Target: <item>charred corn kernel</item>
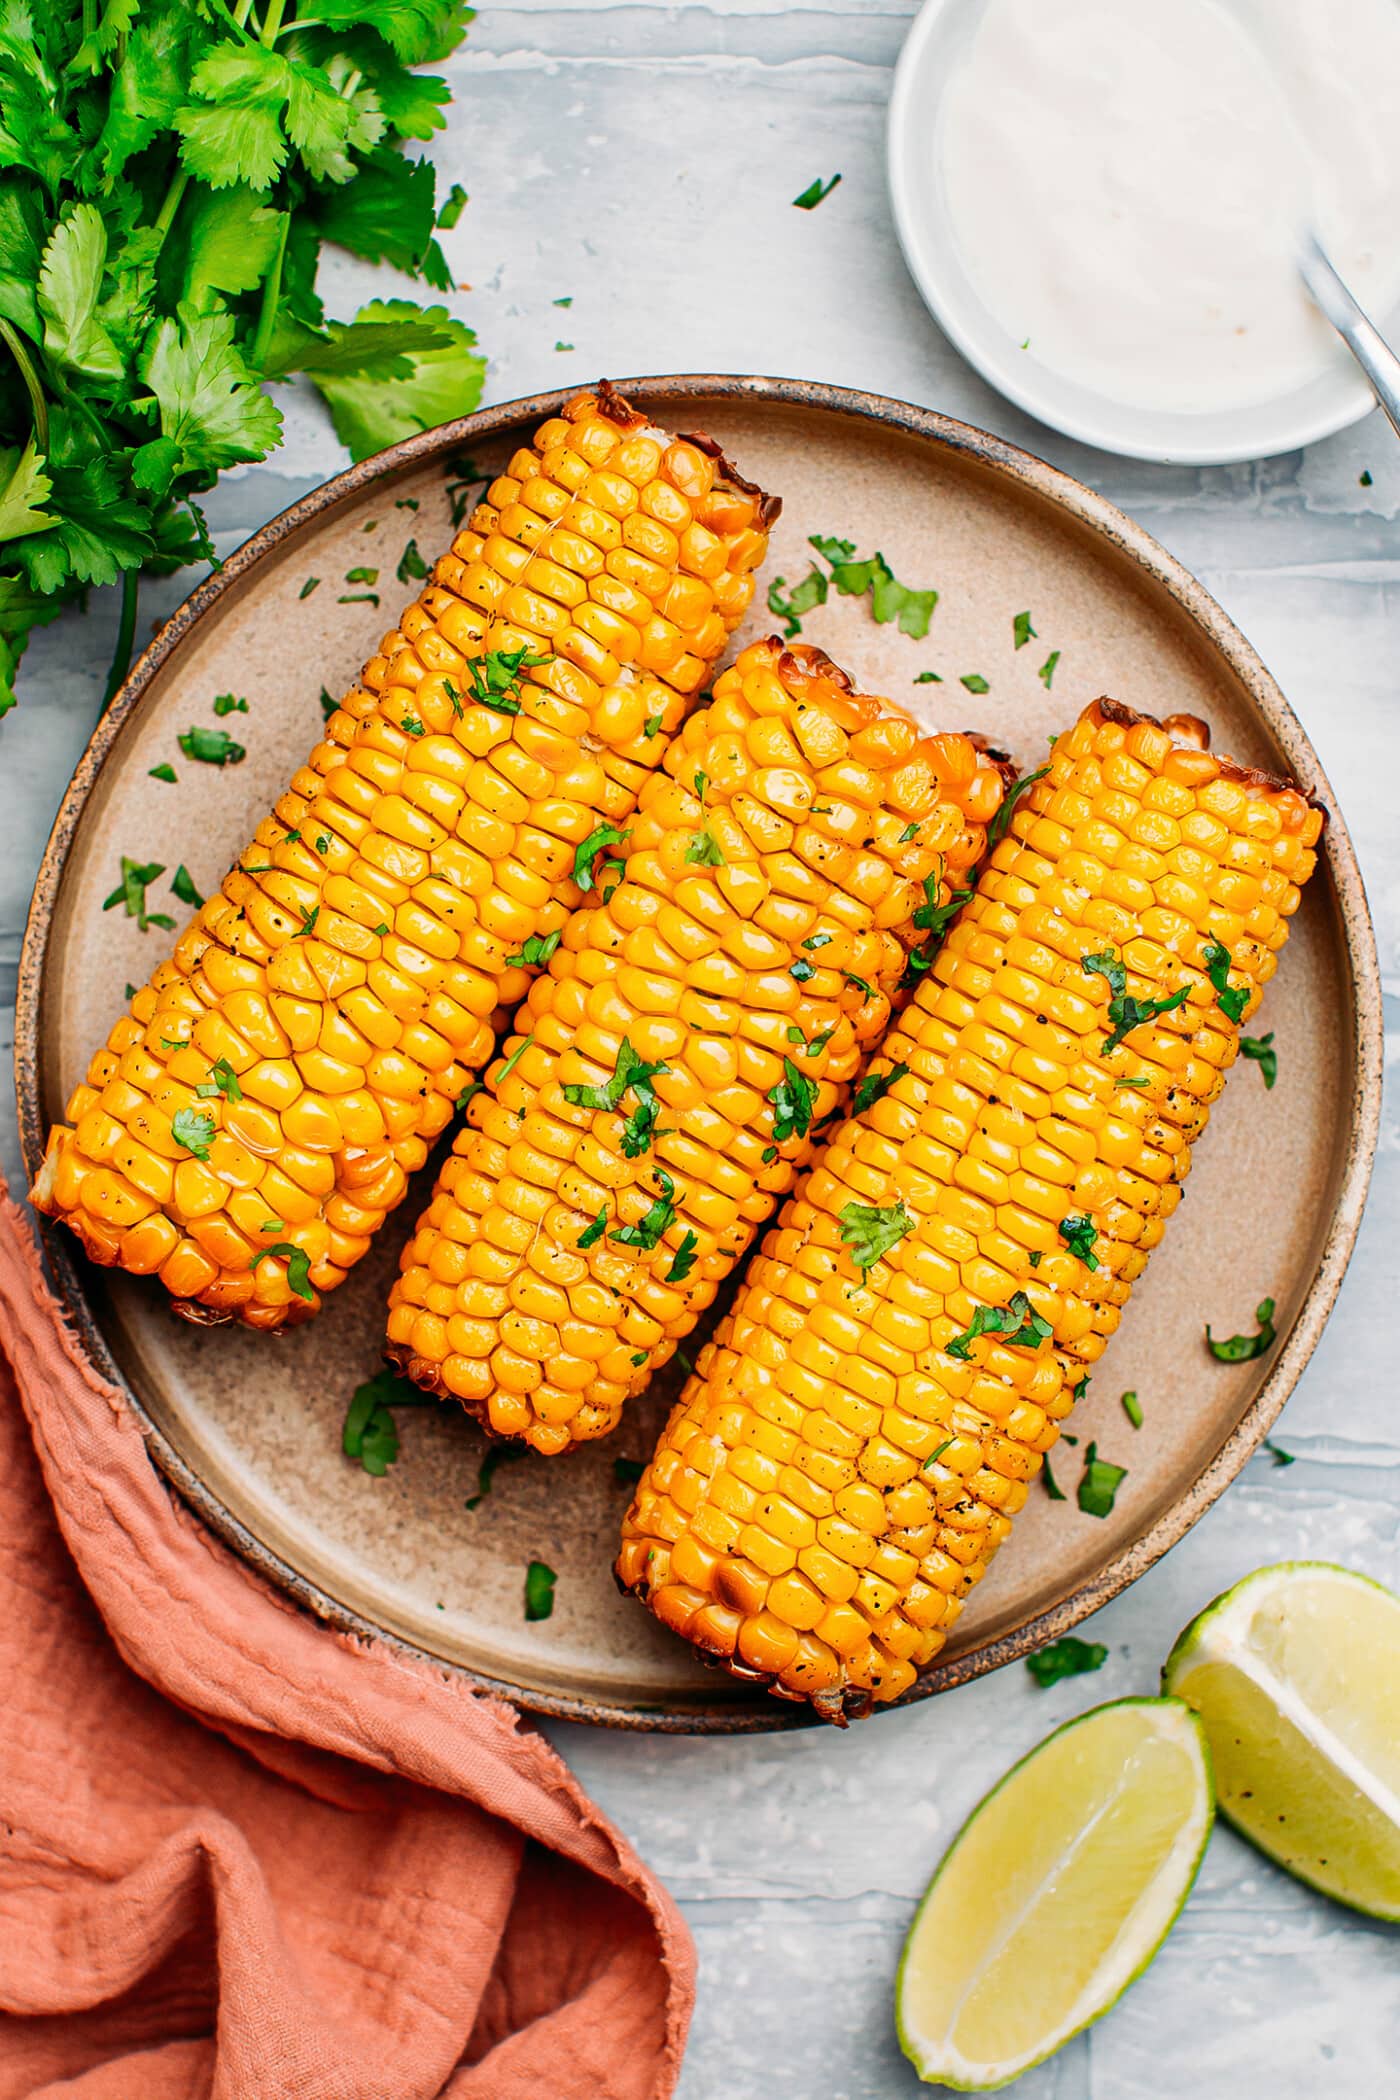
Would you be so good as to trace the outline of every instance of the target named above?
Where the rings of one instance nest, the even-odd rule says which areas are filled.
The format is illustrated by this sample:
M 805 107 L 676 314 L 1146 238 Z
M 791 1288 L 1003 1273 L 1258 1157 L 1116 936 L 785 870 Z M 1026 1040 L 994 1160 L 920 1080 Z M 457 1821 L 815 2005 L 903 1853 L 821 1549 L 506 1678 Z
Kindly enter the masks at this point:
M 995 770 L 965 738 L 924 738 L 884 704 L 861 694 L 817 650 L 756 643 L 717 681 L 711 705 L 682 728 L 639 802 L 628 851 L 602 883 L 602 902 L 576 913 L 516 1020 L 506 1059 L 474 1101 L 392 1291 L 389 1353 L 424 1387 L 460 1398 L 494 1430 L 551 1450 L 608 1433 L 625 1402 L 690 1331 L 810 1154 L 818 1125 L 838 1111 L 865 1052 L 883 1030 L 929 905 L 963 882 L 984 841 L 983 817 L 997 807 Z M 487 1247 L 506 1253 L 512 1278 L 554 1273 L 570 1328 L 568 1372 L 559 1370 L 559 1330 L 546 1322 L 511 1344 L 537 1375 L 499 1374 L 505 1410 L 454 1384 L 450 1356 L 474 1353 L 443 1339 L 433 1286 L 444 1239 L 461 1248 L 459 1300 L 470 1290 Z M 766 912 L 769 900 L 809 890 L 788 826 L 779 837 L 743 816 L 747 809 L 804 808 L 812 838 L 832 848 L 802 910 Z M 814 1540 L 813 1516 L 781 1495 L 767 1503 L 769 1528 L 788 1554 Z M 832 837 L 823 781 L 834 772 L 861 821 L 855 850 Z M 926 758 L 910 816 L 890 801 L 891 777 L 906 786 L 911 751 Z M 774 1486 L 779 1458 L 756 1450 L 740 1479 L 755 1490 Z M 812 716 L 824 724 L 821 767 L 806 758 L 800 728 Z M 877 1401 L 893 1395 L 893 1374 L 873 1365 L 860 1389 Z M 587 1279 L 607 1308 L 601 1321 L 585 1305 Z M 533 1418 L 520 1431 L 518 1401 L 527 1391 Z M 911 818 L 927 837 L 921 846 L 907 838 Z
M 606 385 L 571 402 L 516 453 L 326 726 L 323 738 L 229 875 L 116 1025 L 54 1131 L 32 1198 L 78 1231 L 94 1260 L 158 1271 L 187 1318 L 271 1326 L 306 1318 L 364 1249 L 471 1077 L 490 1058 L 497 1015 L 521 997 L 538 960 L 530 945 L 558 935 L 576 898 L 575 851 L 601 826 L 618 832 L 749 599 L 775 507 L 703 439 L 667 439 Z M 271 1178 L 280 1166 L 323 1204 L 347 1196 L 308 1296 L 288 1290 L 282 1271 L 216 1223 L 233 1192 L 265 1179 L 268 1217 L 281 1216 Z M 240 1172 L 211 1149 L 207 1174 L 167 1183 L 145 1162 L 189 1163 L 205 1152 L 204 1132 L 236 1133 Z M 311 1182 L 286 1152 L 326 1155 L 328 1179 Z M 146 1228 L 153 1203 L 174 1227 L 169 1244 Z M 125 1172 L 114 1154 L 134 1143 L 135 1171 Z M 181 1208 L 183 1186 L 199 1191 L 196 1209 Z
M 1324 815 L 1294 788 L 1208 754 L 1202 726 L 1180 717 L 1165 726 L 1101 700 L 1055 741 L 1048 767 L 1016 804 L 1009 829 L 881 1052 L 910 1070 L 898 1088 L 839 1127 L 790 1197 L 670 1419 L 624 1523 L 618 1578 L 682 1635 L 715 1596 L 742 1617 L 729 1668 L 839 1722 L 902 1693 L 937 1654 L 963 1599 L 986 1570 L 1179 1198 L 1191 1152 L 1236 1053 L 1239 1026 L 1271 976 L 1314 860 Z M 815 1519 L 815 1544 L 798 1546 L 793 1497 L 753 1494 L 719 1577 L 676 1585 L 670 1567 L 749 1476 L 748 1459 L 775 1419 L 831 1466 L 832 1514 Z M 1195 854 L 1191 895 L 1165 864 L 1104 910 L 1110 867 L 1123 867 L 1130 837 L 1169 848 L 1164 812 Z M 828 1603 L 789 1649 L 748 1630 L 782 1617 L 792 1552 L 797 1571 Z M 1248 932 L 1222 899 L 1222 870 L 1253 884 Z

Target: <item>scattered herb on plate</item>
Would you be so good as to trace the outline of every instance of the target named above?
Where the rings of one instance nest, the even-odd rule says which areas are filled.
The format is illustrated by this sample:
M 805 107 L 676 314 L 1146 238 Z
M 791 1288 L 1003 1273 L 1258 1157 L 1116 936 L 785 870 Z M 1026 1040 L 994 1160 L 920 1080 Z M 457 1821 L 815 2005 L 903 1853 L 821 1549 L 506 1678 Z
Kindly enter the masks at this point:
M 1063 1679 L 1096 1671 L 1102 1667 L 1108 1656 L 1108 1648 L 1103 1644 L 1087 1642 L 1070 1634 L 1024 1658 L 1027 1669 L 1040 1688 L 1047 1689 Z

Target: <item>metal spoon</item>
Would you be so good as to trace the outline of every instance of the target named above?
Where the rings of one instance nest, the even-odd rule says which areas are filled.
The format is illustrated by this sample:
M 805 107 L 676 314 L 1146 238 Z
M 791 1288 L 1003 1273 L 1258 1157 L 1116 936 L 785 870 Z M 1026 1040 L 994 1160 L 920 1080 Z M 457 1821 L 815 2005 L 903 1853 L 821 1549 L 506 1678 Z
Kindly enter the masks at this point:
M 1341 279 L 1315 232 L 1309 231 L 1303 236 L 1298 255 L 1298 268 L 1313 300 L 1347 345 L 1372 386 L 1379 405 L 1400 435 L 1400 357 L 1390 348 Z

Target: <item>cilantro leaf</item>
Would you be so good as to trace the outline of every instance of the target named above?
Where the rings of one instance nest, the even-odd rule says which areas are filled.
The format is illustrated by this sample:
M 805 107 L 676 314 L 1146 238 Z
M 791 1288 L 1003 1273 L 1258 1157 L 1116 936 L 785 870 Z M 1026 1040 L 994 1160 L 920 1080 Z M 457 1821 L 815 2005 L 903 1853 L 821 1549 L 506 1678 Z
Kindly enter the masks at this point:
M 970 1361 L 970 1343 L 983 1335 L 995 1335 L 1008 1345 L 1038 1349 L 1052 1334 L 1051 1324 L 1035 1311 L 1025 1291 L 1016 1291 L 1005 1307 L 976 1306 L 970 1327 L 946 1344 L 946 1353 L 962 1361 Z
M 785 597 L 786 579 L 776 575 L 769 583 L 767 594 L 768 609 L 784 623 L 784 638 L 793 640 L 801 631 L 801 617 L 828 601 L 828 581 L 814 565 L 806 578 L 792 589 Z
M 1211 1354 L 1218 1361 L 1232 1363 L 1251 1361 L 1264 1355 L 1277 1339 L 1274 1323 L 1275 1301 L 1270 1297 L 1261 1301 L 1256 1310 L 1257 1333 L 1251 1336 L 1237 1335 L 1218 1341 L 1212 1336 L 1210 1325 L 1206 1325 L 1206 1341 Z
M 172 891 L 180 900 L 196 910 L 206 901 L 195 884 L 183 862 L 177 868 L 171 884 Z
M 469 1511 L 475 1510 L 491 1491 L 495 1473 L 501 1464 L 511 1461 L 526 1455 L 522 1445 L 505 1442 L 497 1442 L 490 1445 L 483 1455 L 478 1471 L 477 1487 L 475 1493 L 465 1498 L 464 1507 Z
M 1101 1519 L 1111 1514 L 1118 1489 L 1127 1475 L 1127 1469 L 1097 1457 L 1097 1444 L 1092 1442 L 1086 1448 L 1084 1468 L 1077 1490 L 1077 1499 L 1080 1510 Z
M 991 689 L 989 681 L 980 673 L 962 675 L 958 682 L 971 693 L 978 696 L 987 694 Z
M 227 1059 L 221 1058 L 212 1063 L 210 1080 L 199 1084 L 195 1090 L 198 1097 L 205 1098 L 222 1097 L 233 1102 L 241 1101 L 244 1096 L 235 1069 Z
M 1229 983 L 1231 960 L 1230 951 L 1218 940 L 1212 939 L 1204 946 L 1203 957 L 1209 980 L 1216 994 L 1216 1005 L 1232 1023 L 1239 1024 L 1249 1000 L 1249 988 L 1244 986 L 1231 987 Z
M 675 1220 L 674 1183 L 665 1170 L 657 1166 L 655 1170 L 657 1181 L 662 1193 L 654 1199 L 648 1211 L 634 1224 L 621 1225 L 608 1236 L 611 1240 L 620 1244 L 637 1247 L 640 1251 L 649 1252 L 657 1246 Z
M 554 1607 L 554 1591 L 558 1579 L 556 1571 L 540 1560 L 531 1560 L 526 1570 L 524 1600 L 524 1616 L 527 1622 L 543 1621 L 551 1617 Z
M 620 831 L 605 822 L 597 827 L 576 849 L 572 874 L 575 884 L 584 892 L 593 886 L 596 876 L 596 863 L 599 855 L 609 846 L 625 846 L 630 840 L 630 831 Z
M 693 1230 L 687 1229 L 684 1233 L 679 1247 L 669 1268 L 665 1273 L 664 1280 L 669 1283 L 678 1283 L 687 1279 L 693 1267 L 698 1247 L 698 1238 Z
M 1093 1250 L 1097 1235 L 1097 1231 L 1091 1219 L 1084 1215 L 1069 1215 L 1059 1221 L 1057 1230 L 1071 1252 L 1091 1271 L 1097 1271 L 1102 1265 Z
M 407 301 L 371 301 L 356 315 L 356 323 L 410 321 L 436 337 L 446 334 L 448 345 L 406 352 L 407 369 L 387 389 L 380 380 L 342 371 L 337 373 L 311 371 L 310 376 L 329 407 L 337 434 L 358 461 L 402 438 L 470 413 L 479 403 L 487 362 L 474 352 L 475 334 L 440 305 L 419 309 Z
M 1101 1054 L 1108 1055 L 1138 1026 L 1182 1005 L 1189 996 L 1190 985 L 1183 985 L 1175 993 L 1160 999 L 1140 1000 L 1126 992 L 1126 970 L 1120 958 L 1110 949 L 1081 958 L 1081 969 L 1086 975 L 1101 975 L 1109 985 L 1111 995 L 1107 1011 L 1111 1032 L 1102 1042 Z
M 242 762 L 246 755 L 246 749 L 229 736 L 228 732 L 221 729 L 212 729 L 202 725 L 192 725 L 189 730 L 178 735 L 177 742 L 184 755 L 189 759 L 221 767 Z
M 471 700 L 501 714 L 518 715 L 521 711 L 520 694 L 525 670 L 542 666 L 551 661 L 550 653 L 536 654 L 524 646 L 510 651 L 493 650 L 468 661 L 467 671 Z
M 235 343 L 233 318 L 225 312 L 201 312 L 184 303 L 174 318 L 166 317 L 154 328 L 137 366 L 158 411 L 161 432 L 180 447 L 181 467 L 203 473 L 262 458 L 280 442 L 282 424 L 279 410 L 264 393 Z
M 1035 637 L 1037 632 L 1032 623 L 1030 611 L 1024 611 L 1013 615 L 1013 630 L 1014 648 L 1018 651 L 1027 644 L 1030 639 Z
M 884 1096 L 887 1091 L 910 1071 L 910 1066 L 899 1061 L 886 1073 L 867 1073 L 860 1081 L 853 1099 L 851 1112 L 853 1116 L 858 1116 Z
M 109 910 L 122 903 L 126 915 L 137 919 L 140 931 L 144 933 L 153 925 L 169 930 L 173 929 L 174 921 L 169 915 L 150 912 L 146 904 L 146 890 L 164 871 L 164 864 L 143 864 L 135 862 L 123 855 L 121 859 L 121 881 L 104 901 L 103 910 Z
M 526 937 L 520 952 L 506 958 L 507 966 L 528 967 L 538 967 L 547 964 L 562 939 L 563 928 L 559 928 L 545 935 L 532 934 Z
M 280 1242 L 258 1250 L 254 1259 L 254 1266 L 271 1257 L 285 1260 L 287 1265 L 287 1284 L 293 1293 L 307 1302 L 315 1303 L 315 1292 L 309 1278 L 310 1258 L 305 1249 L 289 1242 Z
M 1242 1036 L 1239 1040 L 1239 1050 L 1244 1057 L 1258 1063 L 1266 1089 L 1271 1091 L 1277 1079 L 1278 1061 L 1277 1053 L 1273 1046 L 1275 1032 L 1271 1031 L 1262 1037 Z
M 44 471 L 43 462 L 37 451 L 35 439 L 31 436 L 22 453 L 16 448 L 0 450 L 0 541 L 12 540 L 53 526 L 57 521 L 56 515 L 41 508 L 51 493 L 52 485 Z
M 902 1202 L 897 1200 L 892 1206 L 883 1207 L 854 1203 L 847 1204 L 838 1215 L 841 1236 L 864 1280 L 870 1269 L 885 1257 L 900 1240 L 915 1229 L 915 1222 L 905 1210 Z
M 177 1111 L 172 1119 L 171 1129 L 174 1141 L 201 1161 L 207 1162 L 210 1156 L 210 1148 L 218 1130 L 214 1116 L 206 1111 L 184 1108 Z
M 783 1075 L 769 1091 L 767 1098 L 773 1105 L 772 1136 L 780 1144 L 793 1137 L 805 1137 L 809 1132 L 819 1090 L 816 1084 L 800 1072 L 791 1059 L 784 1056 Z
M 1139 1430 L 1143 1427 L 1144 1414 L 1136 1391 L 1127 1390 L 1120 1397 L 1120 1403 L 1127 1417 L 1134 1429 Z
M 354 1389 L 342 1429 L 342 1448 L 346 1456 L 359 1461 L 366 1473 L 381 1478 L 400 1453 L 397 1428 L 391 1409 L 402 1405 L 433 1405 L 433 1397 L 422 1392 L 408 1380 L 385 1368 Z

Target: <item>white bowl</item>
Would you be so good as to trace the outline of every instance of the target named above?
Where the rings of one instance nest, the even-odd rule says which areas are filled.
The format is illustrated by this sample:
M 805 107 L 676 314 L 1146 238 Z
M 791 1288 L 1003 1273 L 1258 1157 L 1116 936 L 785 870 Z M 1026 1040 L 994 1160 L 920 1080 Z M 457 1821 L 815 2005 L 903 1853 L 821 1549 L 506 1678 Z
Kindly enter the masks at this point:
M 931 313 L 962 354 L 999 391 L 1040 420 L 1078 439 L 1113 452 L 1150 460 L 1191 464 L 1223 464 L 1290 451 L 1342 430 L 1376 407 L 1370 386 L 1339 342 L 1336 363 L 1304 386 L 1248 404 L 1199 414 L 1113 400 L 1049 368 L 1016 341 L 982 301 L 963 264 L 936 177 L 933 147 L 941 92 L 970 42 L 980 11 L 965 0 L 926 0 L 905 42 L 897 68 L 888 124 L 888 180 L 897 231 L 908 267 Z

